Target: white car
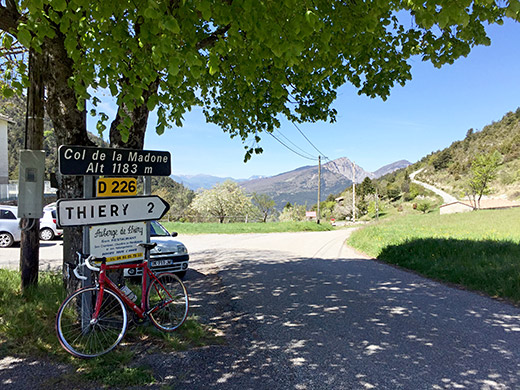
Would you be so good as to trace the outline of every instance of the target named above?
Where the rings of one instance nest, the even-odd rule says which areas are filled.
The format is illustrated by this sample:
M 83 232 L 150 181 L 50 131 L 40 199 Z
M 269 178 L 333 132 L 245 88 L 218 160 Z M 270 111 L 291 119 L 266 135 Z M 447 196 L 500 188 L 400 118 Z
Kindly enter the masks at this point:
M 12 246 L 15 242 L 19 242 L 21 239 L 21 230 L 19 226 L 19 218 L 17 218 L 17 206 L 8 206 L 0 205 L 0 247 L 8 247 Z
M 40 220 L 40 231 L 39 235 L 41 240 L 47 241 L 52 240 L 57 237 L 61 237 L 63 233 L 63 229 L 58 229 L 56 223 L 57 216 L 55 207 L 45 207 L 43 211 L 43 216 Z
M 189 266 L 189 255 L 186 247 L 179 241 L 172 239 L 177 236 L 177 232 L 171 233 L 157 221 L 151 221 L 150 228 L 151 241 L 158 244 L 150 253 L 150 267 L 155 273 L 168 272 L 172 272 L 178 275 L 181 279 L 184 277 Z M 127 277 L 142 276 L 142 269 L 125 269 L 124 272 Z

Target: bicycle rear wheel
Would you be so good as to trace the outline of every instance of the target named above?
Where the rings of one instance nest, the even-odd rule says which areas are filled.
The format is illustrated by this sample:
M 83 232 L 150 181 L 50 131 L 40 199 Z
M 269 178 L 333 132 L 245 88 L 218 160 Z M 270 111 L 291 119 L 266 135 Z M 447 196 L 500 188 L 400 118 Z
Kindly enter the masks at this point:
M 63 348 L 73 355 L 82 358 L 91 358 L 99 356 L 114 349 L 124 336 L 127 326 L 127 313 L 123 302 L 115 293 L 105 288 L 98 319 L 93 322 L 92 318 L 99 288 L 93 286 L 80 289 L 68 297 L 62 304 L 57 314 L 56 323 L 56 329 L 59 341 Z
M 181 326 L 187 317 L 189 306 L 189 301 L 187 291 L 181 280 L 174 273 L 163 273 L 157 276 L 157 280 L 153 279 L 148 289 L 146 299 L 149 311 L 149 316 L 152 323 L 159 329 L 166 332 L 171 332 Z

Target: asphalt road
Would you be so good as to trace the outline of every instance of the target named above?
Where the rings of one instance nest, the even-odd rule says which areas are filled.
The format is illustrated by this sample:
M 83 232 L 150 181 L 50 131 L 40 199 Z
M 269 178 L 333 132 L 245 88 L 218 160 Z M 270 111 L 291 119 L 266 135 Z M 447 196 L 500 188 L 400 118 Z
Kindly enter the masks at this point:
M 179 237 L 190 250 L 192 262 L 186 281 L 191 297 L 191 312 L 226 335 L 226 343 L 183 352 L 143 354 L 137 363 L 149 365 L 159 380 L 151 389 L 170 385 L 177 389 L 436 389 L 520 389 L 520 309 L 477 294 L 446 286 L 364 257 L 343 245 L 349 230 L 335 232 L 273 234 L 186 236 Z M 17 377 L 15 366 L 0 366 L 0 384 L 9 375 L 16 378 L 13 384 L 29 386 L 27 374 Z

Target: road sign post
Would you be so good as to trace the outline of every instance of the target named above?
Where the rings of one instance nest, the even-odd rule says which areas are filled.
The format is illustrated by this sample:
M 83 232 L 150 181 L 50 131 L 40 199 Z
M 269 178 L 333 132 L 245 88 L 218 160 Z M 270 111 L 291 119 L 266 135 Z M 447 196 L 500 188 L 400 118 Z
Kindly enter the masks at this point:
M 96 245 L 96 232 L 100 231 L 90 227 L 96 225 L 112 225 L 125 222 L 149 221 L 161 218 L 169 209 L 169 204 L 157 196 L 151 196 L 151 176 L 169 176 L 171 172 L 171 157 L 170 152 L 90 147 L 83 146 L 63 145 L 58 148 L 58 163 L 60 175 L 69 175 L 84 176 L 84 199 L 59 199 L 57 203 L 57 221 L 59 226 L 83 226 L 83 253 L 92 253 L 89 231 L 93 232 L 94 245 Z M 127 196 L 135 194 L 136 176 L 142 176 L 145 184 L 145 196 L 137 197 L 111 197 L 119 195 Z M 127 245 L 132 246 L 137 241 L 142 241 L 143 236 L 135 235 L 129 235 L 127 228 L 119 226 L 119 235 L 123 235 Z M 135 256 L 135 252 L 129 253 L 128 247 L 123 248 L 118 244 L 114 248 L 116 262 L 121 257 Z M 89 198 L 94 196 L 92 189 L 93 179 L 98 176 L 113 176 L 117 178 L 104 178 L 98 185 L 105 188 L 97 187 L 97 196 L 105 196 L 105 198 Z M 82 321 L 87 323 L 90 317 L 87 312 L 91 302 L 82 302 Z M 98 249 L 109 252 L 108 243 L 102 241 Z M 146 241 L 150 239 L 149 222 L 146 222 Z M 122 177 L 127 179 L 116 179 Z M 89 187 L 88 192 L 85 187 Z

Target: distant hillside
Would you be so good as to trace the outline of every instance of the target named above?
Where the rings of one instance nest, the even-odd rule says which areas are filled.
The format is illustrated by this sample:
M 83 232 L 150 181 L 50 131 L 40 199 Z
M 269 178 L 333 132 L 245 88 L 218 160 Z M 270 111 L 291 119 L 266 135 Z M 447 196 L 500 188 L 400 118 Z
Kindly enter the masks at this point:
M 374 177 L 377 178 L 381 177 L 385 175 L 393 172 L 407 167 L 411 165 L 410 161 L 405 160 L 401 160 L 384 166 L 373 172 Z
M 241 185 L 245 191 L 250 193 L 254 192 L 267 194 L 273 198 L 278 208 L 283 208 L 288 202 L 302 204 L 306 203 L 310 205 L 317 203 L 318 166 L 305 166 L 292 171 L 283 173 L 275 176 L 243 182 Z M 327 169 L 322 169 L 321 180 L 321 194 L 322 200 L 326 199 L 328 195 L 339 193 L 352 184 L 352 181 L 340 174 Z
M 465 188 L 470 175 L 471 164 L 476 155 L 496 151 L 502 153 L 503 161 L 499 169 L 497 177 L 490 185 L 493 191 L 490 195 L 494 197 L 504 197 L 514 201 L 520 199 L 520 108 L 513 112 L 509 112 L 499 121 L 486 126 L 480 131 L 469 129 L 464 139 L 453 143 L 446 149 L 433 153 L 421 160 L 421 164 L 427 168 L 417 176 L 418 180 L 423 180 L 436 185 L 460 199 L 465 197 Z
M 215 185 L 223 182 L 227 180 L 231 180 L 236 181 L 236 180 L 228 177 L 226 178 L 219 177 L 208 175 L 200 174 L 198 175 L 171 175 L 171 178 L 177 182 L 181 183 L 188 188 L 195 191 L 201 189 L 211 189 Z
M 395 187 L 402 187 L 403 181 L 407 180 L 406 175 L 420 168 L 424 168 L 416 177 L 416 179 L 433 185 L 449 193 L 459 199 L 467 199 L 467 184 L 470 178 L 470 170 L 472 162 L 477 155 L 497 151 L 501 153 L 503 161 L 499 168 L 497 178 L 489 184 L 492 190 L 491 197 L 500 197 L 512 200 L 520 200 L 520 108 L 514 112 L 510 112 L 504 115 L 500 121 L 489 124 L 480 131 L 472 129 L 468 130 L 466 136 L 463 140 L 453 142 L 448 148 L 431 153 L 405 170 L 399 170 L 380 178 L 381 187 L 385 187 L 390 184 Z
M 248 192 L 266 193 L 273 198 L 277 204 L 277 208 L 281 208 L 288 202 L 293 203 L 314 205 L 317 201 L 318 166 L 305 166 L 292 171 L 283 173 L 276 176 L 243 182 L 241 186 Z M 321 190 L 321 201 L 325 200 L 330 195 L 334 195 L 339 194 L 352 185 L 353 179 L 353 164 L 347 157 L 344 157 L 328 162 L 322 165 Z M 365 177 L 374 178 L 379 176 L 379 174 L 369 172 L 357 165 L 355 167 L 355 183 L 361 183 Z M 377 172 L 388 172 L 411 164 L 403 159 L 402 161 L 380 168 Z

